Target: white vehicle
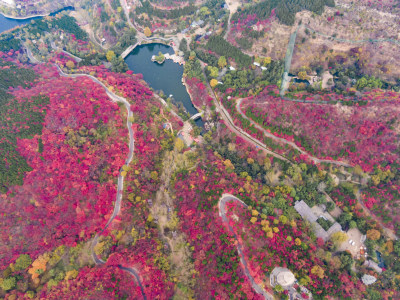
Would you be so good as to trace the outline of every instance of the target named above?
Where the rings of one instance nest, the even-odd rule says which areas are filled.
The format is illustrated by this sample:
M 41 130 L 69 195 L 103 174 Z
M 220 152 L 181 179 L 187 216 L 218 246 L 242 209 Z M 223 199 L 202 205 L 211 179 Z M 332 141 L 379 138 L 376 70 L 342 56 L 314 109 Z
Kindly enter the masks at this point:
M 351 244 L 354 242 L 351 240 L 349 240 L 348 243 Z

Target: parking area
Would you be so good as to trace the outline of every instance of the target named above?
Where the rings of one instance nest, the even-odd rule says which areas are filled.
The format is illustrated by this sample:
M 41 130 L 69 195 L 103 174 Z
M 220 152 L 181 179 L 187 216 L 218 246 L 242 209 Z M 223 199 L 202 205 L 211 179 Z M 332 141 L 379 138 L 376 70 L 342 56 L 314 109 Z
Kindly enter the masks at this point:
M 360 247 L 364 245 L 363 244 L 361 240 L 362 236 L 362 233 L 356 228 L 355 228 L 348 230 L 347 234 L 349 238 L 348 239 L 348 240 L 341 244 L 339 248 L 338 247 L 338 251 L 344 251 L 349 250 L 353 257 L 356 257 L 360 252 Z M 349 243 L 350 240 L 353 243 Z

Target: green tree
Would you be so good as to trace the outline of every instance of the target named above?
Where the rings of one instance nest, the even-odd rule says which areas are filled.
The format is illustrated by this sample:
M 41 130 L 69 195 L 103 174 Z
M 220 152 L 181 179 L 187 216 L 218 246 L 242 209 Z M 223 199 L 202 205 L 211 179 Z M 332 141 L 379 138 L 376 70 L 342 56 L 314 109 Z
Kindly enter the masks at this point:
M 212 66 L 208 66 L 208 71 L 210 72 L 210 76 L 214 78 L 218 77 L 219 72 L 218 69 L 218 68 Z
M 183 141 L 181 140 L 183 139 L 177 138 L 176 137 L 175 144 L 175 148 L 176 148 L 178 152 L 182 152 L 183 148 L 184 150 L 185 145 Z
M 347 234 L 343 232 L 340 231 L 333 234 L 332 233 L 331 239 L 334 244 L 338 246 L 339 245 L 347 240 L 348 238 Z
M 15 269 L 18 270 L 24 270 L 31 265 L 32 261 L 31 257 L 30 256 L 26 254 L 21 254 L 17 259 L 15 263 Z
M 356 228 L 357 227 L 357 223 L 353 220 L 349 222 L 349 226 L 352 230 L 352 228 Z
M 335 203 L 331 201 L 329 201 L 326 205 L 327 211 L 330 212 L 335 209 Z
M 224 68 L 227 64 L 226 58 L 224 56 L 220 56 L 219 60 L 218 61 L 218 65 L 220 68 Z
M 394 246 L 394 251 L 399 257 L 400 255 L 400 240 L 396 240 L 398 241 L 395 241 Z
M 353 260 L 350 254 L 345 252 L 340 255 L 340 258 L 342 265 L 343 268 L 350 269 L 353 263 Z
M 182 38 L 181 42 L 180 40 L 179 50 L 185 53 L 188 51 L 187 42 L 188 41 L 184 38 Z
M 107 50 L 106 57 L 109 62 L 111 62 L 116 55 L 115 55 L 114 51 L 110 50 L 108 52 Z
M 16 287 L 16 278 L 14 277 L 10 277 L 3 279 L 3 280 L 1 284 L 1 288 L 6 291 L 13 289 Z
M 304 80 L 306 80 L 308 77 L 306 72 L 304 71 L 300 71 L 298 74 L 299 79 Z

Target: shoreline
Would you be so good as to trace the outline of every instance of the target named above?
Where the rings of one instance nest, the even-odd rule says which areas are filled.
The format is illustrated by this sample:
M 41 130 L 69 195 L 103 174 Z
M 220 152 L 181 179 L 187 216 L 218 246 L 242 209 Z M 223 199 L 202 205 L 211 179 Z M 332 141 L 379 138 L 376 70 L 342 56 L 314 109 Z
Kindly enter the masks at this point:
M 68 5 L 53 11 L 43 14 L 32 15 L 28 16 L 21 17 L 17 16 L 13 16 L 9 15 L 6 14 L 1 11 L 0 10 L 0 14 L 4 16 L 5 18 L 17 20 L 25 20 L 37 18 L 44 17 L 51 15 L 51 14 L 56 12 L 61 11 L 68 7 L 71 7 L 71 5 Z
M 5 18 L 17 20 L 24 20 L 36 18 L 48 16 L 52 13 L 37 15 L 27 16 L 23 17 L 11 16 L 6 14 L 1 11 L 0 10 L 0 14 L 4 16 Z
M 182 85 L 184 85 L 189 96 L 192 104 L 196 109 L 198 112 L 199 113 L 204 112 L 203 109 L 199 108 L 193 101 L 193 97 L 194 98 L 191 93 L 189 89 L 189 87 L 187 83 L 186 82 L 186 76 L 183 75 L 181 81 L 182 81 Z
M 134 44 L 129 46 L 121 53 L 121 57 L 124 59 L 138 46 L 140 46 L 150 44 L 162 44 L 171 47 L 175 50 L 170 44 L 166 42 L 163 38 L 158 38 L 162 41 L 152 41 L 159 37 L 156 37 L 152 39 L 151 38 L 147 38 L 140 41 L 138 41 Z

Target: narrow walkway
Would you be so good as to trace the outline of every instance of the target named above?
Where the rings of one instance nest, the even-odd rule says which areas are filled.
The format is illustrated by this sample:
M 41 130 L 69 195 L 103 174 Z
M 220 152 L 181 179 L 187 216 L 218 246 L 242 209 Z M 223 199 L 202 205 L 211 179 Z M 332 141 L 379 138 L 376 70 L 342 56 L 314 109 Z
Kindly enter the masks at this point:
M 230 194 L 223 194 L 218 203 L 219 215 L 222 219 L 224 224 L 228 226 L 229 231 L 233 234 L 233 236 L 237 243 L 237 248 L 243 268 L 244 273 L 249 280 L 255 292 L 263 296 L 267 300 L 272 300 L 275 298 L 271 294 L 265 291 L 260 285 L 256 283 L 248 268 L 248 265 L 243 252 L 243 245 L 239 241 L 237 236 L 233 229 L 229 224 L 228 219 L 226 215 L 226 202 L 232 202 L 237 201 L 243 206 L 247 208 L 247 206 L 244 202 Z
M 278 137 L 269 132 L 264 128 L 257 123 L 252 120 L 253 119 L 248 118 L 241 108 L 241 104 L 243 100 L 243 98 L 242 98 L 237 101 L 236 106 L 236 110 L 240 113 L 242 117 L 249 121 L 252 125 L 263 132 L 265 136 L 274 140 L 278 142 L 281 142 L 289 145 L 301 153 L 308 156 L 314 163 L 318 164 L 323 163 L 327 163 L 334 164 L 340 166 L 351 167 L 351 165 L 347 163 L 339 161 L 332 160 L 320 159 L 311 155 L 299 147 L 293 142 L 287 140 L 283 138 Z
M 123 103 L 127 111 L 127 116 L 126 125 L 128 129 L 129 133 L 129 152 L 124 165 L 129 166 L 133 158 L 134 148 L 134 143 L 135 141 L 133 133 L 132 124 L 129 120 L 133 114 L 130 109 L 130 105 L 128 101 L 124 98 L 119 96 L 112 92 L 101 82 L 93 76 L 85 74 L 67 74 L 63 72 L 59 66 L 55 64 L 60 75 L 64 77 L 76 78 L 81 77 L 87 77 L 103 87 L 107 94 L 113 102 L 119 102 Z M 107 263 L 97 256 L 94 249 L 98 242 L 98 238 L 108 227 L 118 214 L 120 211 L 122 199 L 124 184 L 124 178 L 120 173 L 118 177 L 117 190 L 116 200 L 114 205 L 113 212 L 111 216 L 105 226 L 98 235 L 97 233 L 91 245 L 92 257 L 95 263 L 96 264 L 103 264 Z M 133 268 L 123 267 L 122 265 L 118 265 L 118 268 L 127 272 L 134 276 L 137 282 L 141 289 L 142 295 L 145 300 L 147 299 L 144 289 L 137 271 Z
M 68 55 L 70 56 L 78 63 L 82 61 L 82 59 L 76 56 L 69 52 L 59 48 L 59 47 L 56 46 L 54 41 L 52 40 L 50 41 L 51 47 L 55 50 L 57 50 L 63 52 L 63 53 Z
M 208 83 L 207 84 L 208 94 L 212 96 L 214 103 L 216 107 L 216 111 L 220 113 L 220 116 L 225 123 L 226 126 L 233 132 L 248 142 L 252 145 L 257 148 L 261 148 L 264 152 L 281 160 L 285 161 L 290 162 L 287 158 L 279 154 L 274 152 L 268 148 L 265 144 L 253 137 L 242 129 L 235 125 L 230 115 L 219 101 L 216 95 Z M 205 66 L 203 62 L 201 62 L 202 69 L 204 78 L 207 78 L 204 70 Z
M 191 119 L 188 120 L 195 120 L 201 117 L 204 113 L 204 111 L 202 111 L 196 114 L 189 118 Z

